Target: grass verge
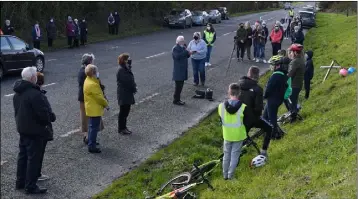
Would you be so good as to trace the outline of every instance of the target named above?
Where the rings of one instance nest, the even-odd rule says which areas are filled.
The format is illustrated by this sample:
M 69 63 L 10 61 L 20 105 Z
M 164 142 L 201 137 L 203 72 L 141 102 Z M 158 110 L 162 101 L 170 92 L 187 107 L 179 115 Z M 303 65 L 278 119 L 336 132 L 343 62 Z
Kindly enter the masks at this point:
M 295 124 L 283 126 L 288 134 L 281 141 L 272 141 L 269 151 L 269 163 L 262 168 L 250 169 L 247 165 L 256 154 L 252 148 L 242 158 L 234 180 L 223 181 L 220 166 L 210 178 L 215 191 L 211 191 L 204 185 L 196 190 L 201 198 L 210 199 L 227 198 L 225 199 L 250 198 L 356 198 L 356 109 L 352 108 L 356 106 L 356 74 L 343 78 L 338 75 L 338 71 L 333 70 L 326 83 L 321 83 L 326 71 L 318 68 L 322 65 L 329 65 L 332 59 L 336 59 L 342 66 L 353 66 L 357 65 L 356 54 L 357 16 L 348 17 L 341 15 L 319 13 L 317 19 L 318 27 L 310 30 L 306 36 L 305 43 L 306 48 L 314 51 L 315 76 L 313 80 L 311 96 L 309 100 L 304 100 L 301 92 L 300 101 L 303 107 L 301 114 L 305 119 Z M 189 171 L 194 160 L 207 161 L 212 160 L 222 153 L 222 137 L 221 128 L 218 122 L 218 116 L 216 112 L 168 146 L 160 150 L 137 168 L 123 176 L 101 193 L 93 198 L 99 199 L 110 198 L 121 199 L 144 198 L 142 191 L 147 190 L 152 194 L 164 183 L 172 177 L 184 171 Z M 264 85 L 267 81 L 269 73 L 260 79 L 260 84 Z

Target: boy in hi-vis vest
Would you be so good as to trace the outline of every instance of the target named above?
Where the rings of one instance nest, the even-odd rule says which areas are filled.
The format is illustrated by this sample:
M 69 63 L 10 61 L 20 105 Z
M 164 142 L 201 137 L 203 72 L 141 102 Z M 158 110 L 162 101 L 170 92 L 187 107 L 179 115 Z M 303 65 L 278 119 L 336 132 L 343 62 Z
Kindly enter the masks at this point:
M 223 103 L 220 104 L 218 108 L 218 112 L 221 120 L 223 133 L 224 142 L 223 147 L 224 152 L 223 161 L 223 174 L 225 180 L 232 179 L 239 160 L 242 144 L 243 146 L 243 141 L 247 138 L 247 134 L 246 130 L 245 125 L 249 125 L 249 119 L 247 118 L 252 118 L 253 113 L 245 104 L 240 101 L 238 97 L 240 93 L 240 86 L 236 83 L 232 83 L 229 87 L 228 93 L 229 99 Z

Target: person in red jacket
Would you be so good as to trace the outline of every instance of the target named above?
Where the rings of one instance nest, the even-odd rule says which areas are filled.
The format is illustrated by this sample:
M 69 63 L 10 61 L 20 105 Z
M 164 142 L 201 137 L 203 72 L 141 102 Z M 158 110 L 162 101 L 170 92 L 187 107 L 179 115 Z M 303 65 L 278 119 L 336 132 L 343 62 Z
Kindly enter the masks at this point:
M 273 56 L 278 54 L 278 50 L 282 49 L 281 48 L 281 44 L 283 36 L 283 33 L 278 24 L 275 24 L 275 26 L 273 30 L 271 31 L 270 36 L 270 40 L 272 44 L 272 52 Z

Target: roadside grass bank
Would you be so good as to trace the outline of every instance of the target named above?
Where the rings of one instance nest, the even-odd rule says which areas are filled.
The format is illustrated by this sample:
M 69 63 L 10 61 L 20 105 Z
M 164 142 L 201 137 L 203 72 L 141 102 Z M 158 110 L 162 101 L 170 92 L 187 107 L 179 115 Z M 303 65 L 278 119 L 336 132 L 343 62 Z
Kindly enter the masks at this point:
M 356 79 L 356 74 L 343 78 L 338 75 L 338 70 L 333 69 L 326 83 L 321 83 L 326 71 L 318 68 L 322 65 L 329 65 L 332 59 L 336 59 L 343 67 L 357 66 L 356 54 L 357 16 L 347 17 L 342 15 L 319 13 L 317 17 L 317 28 L 313 28 L 306 34 L 305 43 L 305 49 L 312 49 L 314 53 L 315 75 L 313 81 L 310 100 L 303 99 L 304 91 L 301 92 L 300 101 L 303 108 L 300 113 L 305 120 L 292 124 L 288 124 L 282 127 L 288 134 L 281 140 L 271 142 L 269 150 L 269 162 L 262 168 L 251 169 L 248 165 L 252 158 L 256 156 L 254 148 L 249 148 L 248 153 L 243 156 L 237 169 L 235 179 L 231 181 L 224 181 L 222 177 L 221 166 L 217 168 L 209 178 L 216 191 L 210 191 L 205 184 L 195 191 L 200 198 L 211 199 L 224 198 L 229 199 L 250 198 L 356 198 L 356 177 L 357 173 L 356 162 L 356 94 L 357 90 Z M 161 185 L 179 173 L 191 170 L 193 161 L 198 160 L 204 162 L 217 158 L 222 152 L 222 133 L 217 114 L 215 110 L 211 115 L 168 146 L 161 149 L 142 164 L 116 181 L 105 190 L 93 198 L 100 199 L 108 198 L 123 199 L 144 198 L 143 191 L 155 193 Z M 261 77 L 260 84 L 264 87 L 271 73 Z M 263 137 L 258 140 L 261 147 Z M 284 111 L 283 105 L 280 112 Z
M 119 39 L 132 36 L 137 36 L 151 33 L 164 30 L 169 28 L 158 25 L 151 25 L 149 26 L 145 26 L 128 30 L 122 31 L 120 25 L 119 31 L 119 35 L 111 35 L 109 34 L 107 29 L 105 29 L 101 28 L 102 32 L 91 29 L 89 29 L 88 40 L 88 44 Z M 67 38 L 62 35 L 61 35 L 54 42 L 54 44 L 52 48 L 52 51 L 65 48 L 68 47 L 67 42 Z M 237 17 L 255 13 L 267 12 L 268 11 L 278 10 L 280 8 L 271 8 L 262 10 L 246 12 L 232 14 L 231 17 Z M 43 39 L 41 42 L 41 50 L 45 52 L 46 52 L 50 51 L 47 45 L 47 40 Z M 32 44 L 30 40 L 28 42 Z

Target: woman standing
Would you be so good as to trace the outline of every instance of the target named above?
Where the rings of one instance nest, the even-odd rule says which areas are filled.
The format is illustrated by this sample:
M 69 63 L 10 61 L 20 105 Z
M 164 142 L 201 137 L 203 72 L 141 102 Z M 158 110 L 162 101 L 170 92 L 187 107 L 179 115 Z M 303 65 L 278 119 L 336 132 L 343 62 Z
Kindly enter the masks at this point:
M 84 18 L 80 24 L 80 35 L 81 45 L 85 45 L 87 42 L 87 35 L 88 31 L 87 27 L 87 23 L 85 19 Z
M 123 134 L 131 134 L 132 132 L 128 130 L 127 125 L 127 118 L 129 114 L 131 106 L 131 105 L 135 104 L 134 94 L 137 92 L 137 87 L 135 81 L 134 76 L 131 70 L 132 66 L 131 63 L 132 61 L 127 53 L 126 53 L 119 55 L 118 60 L 119 68 L 117 74 L 117 96 L 118 104 L 120 107 L 120 111 L 118 117 L 118 133 Z
M 37 21 L 32 31 L 33 44 L 34 48 L 39 49 L 40 49 L 41 33 L 40 29 L 39 24 Z
M 68 44 L 69 48 L 73 48 L 73 39 L 75 35 L 75 27 L 71 16 L 68 16 L 68 20 L 66 24 L 66 35 L 68 39 Z
M 245 24 L 245 28 L 247 32 L 247 38 L 245 42 L 245 46 L 247 54 L 248 61 L 249 60 L 251 60 L 251 52 L 252 40 L 252 36 L 253 32 L 251 26 L 249 22 L 246 22 Z
M 74 47 L 79 47 L 80 31 L 80 27 L 78 21 L 78 19 L 74 19 L 75 37 L 74 35 Z
M 46 27 L 48 42 L 48 46 L 50 49 L 53 45 L 53 42 L 56 37 L 56 35 L 57 31 L 56 26 L 54 22 L 54 20 L 52 17 Z
M 89 119 L 88 122 L 89 123 L 88 128 L 88 151 L 91 153 L 101 153 L 101 151 L 97 146 L 96 138 L 97 140 L 97 135 L 100 130 L 101 122 L 101 117 L 103 116 L 105 108 L 108 108 L 108 103 L 104 96 L 103 92 L 100 85 L 98 68 L 94 65 L 90 64 L 86 66 L 85 71 L 86 77 L 83 88 L 84 95 L 85 111 Z
M 213 46 L 213 45 L 216 40 L 216 34 L 215 29 L 214 29 L 212 24 L 210 23 L 209 22 L 205 31 L 204 29 L 203 38 L 203 39 L 207 45 L 207 50 L 205 66 L 211 66 L 210 59 Z
M 201 39 L 200 32 L 195 32 L 193 36 L 194 39 L 190 42 L 187 48 L 191 55 L 192 65 L 193 69 L 194 83 L 196 87 L 199 83 L 199 72 L 200 74 L 200 81 L 203 87 L 205 84 L 205 63 L 207 51 L 207 47 L 205 41 Z

